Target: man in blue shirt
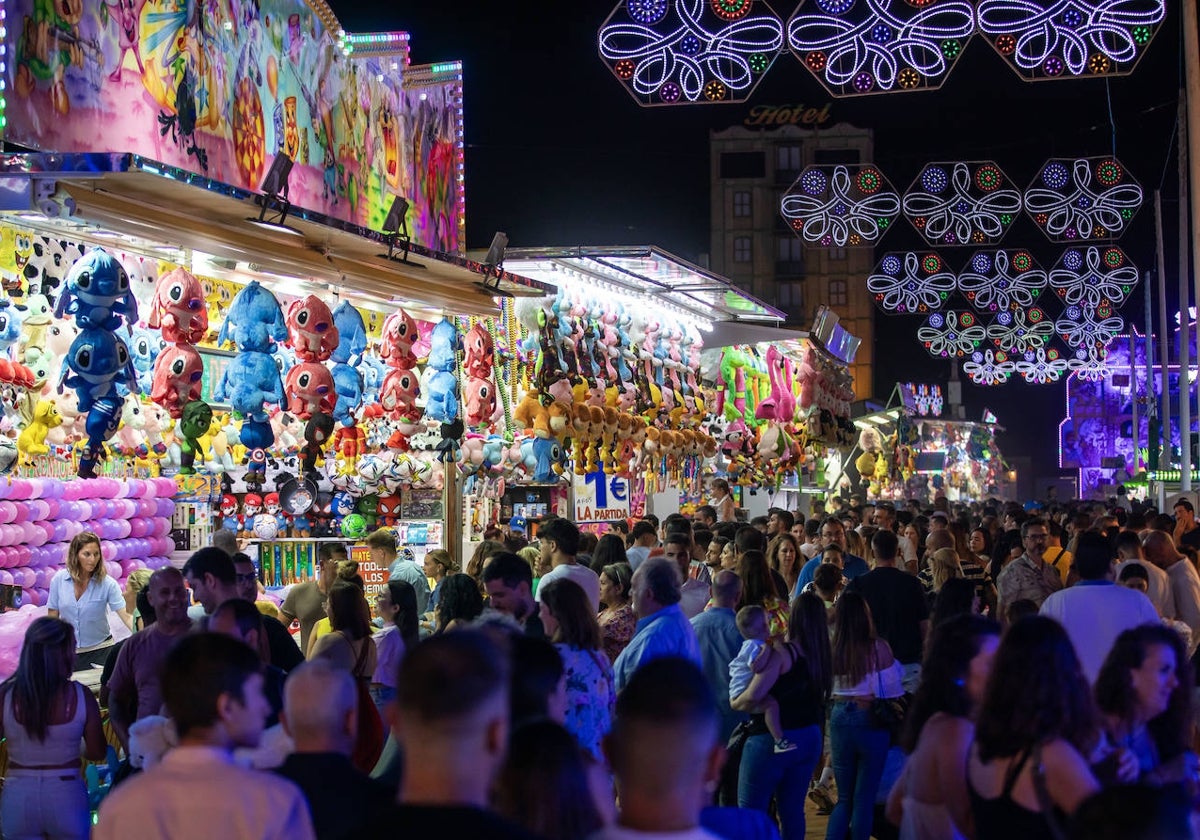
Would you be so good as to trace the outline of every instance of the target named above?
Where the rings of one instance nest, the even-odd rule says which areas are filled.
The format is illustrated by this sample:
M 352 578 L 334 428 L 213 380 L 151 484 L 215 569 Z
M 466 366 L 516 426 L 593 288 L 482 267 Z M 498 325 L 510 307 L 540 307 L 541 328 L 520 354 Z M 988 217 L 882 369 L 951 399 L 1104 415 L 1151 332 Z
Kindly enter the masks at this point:
M 739 652 L 744 641 L 736 623 L 736 606 L 741 596 L 742 588 L 741 580 L 733 571 L 723 570 L 716 575 L 712 587 L 713 605 L 691 619 L 701 653 L 703 674 L 713 691 L 721 721 L 720 737 L 722 744 L 726 742 L 739 721 L 747 719 L 747 715 L 731 710 L 729 694 L 729 665 Z
M 870 569 L 865 560 L 846 551 L 846 543 L 845 528 L 841 521 L 833 517 L 827 517 L 822 523 L 819 534 L 822 549 L 835 545 L 841 550 L 844 557 L 843 575 L 848 581 L 867 573 Z M 819 554 L 802 567 L 796 586 L 790 596 L 794 599 L 799 596 L 805 586 L 812 580 L 816 570 L 823 558 Z
M 632 576 L 632 603 L 635 613 L 639 618 L 633 638 L 614 664 L 616 687 L 620 691 L 639 667 L 656 658 L 667 656 L 683 657 L 700 666 L 702 661 L 695 632 L 679 605 L 682 584 L 678 568 L 664 557 L 652 557 L 644 561 Z

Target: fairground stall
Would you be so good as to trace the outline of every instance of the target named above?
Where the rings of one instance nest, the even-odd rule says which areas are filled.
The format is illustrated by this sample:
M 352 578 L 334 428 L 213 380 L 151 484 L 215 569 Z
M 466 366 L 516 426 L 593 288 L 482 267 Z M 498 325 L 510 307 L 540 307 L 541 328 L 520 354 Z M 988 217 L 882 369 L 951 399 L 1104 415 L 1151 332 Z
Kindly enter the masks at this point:
M 945 403 L 940 385 L 924 383 L 898 383 L 885 408 L 854 418 L 858 441 L 847 456 L 843 474 L 834 478 L 840 490 L 855 491 L 872 500 L 932 499 L 941 495 L 952 501 L 967 501 L 1002 495 L 1009 482 L 1008 471 L 994 436 L 1003 429 L 991 415 L 979 422 L 942 418 Z
M 503 237 L 486 264 L 463 257 L 462 69 L 457 63 L 411 66 L 406 33 L 346 34 L 323 3 L 271 0 L 250 6 L 211 3 L 195 14 L 151 4 L 119 8 L 93 0 L 53 11 L 31 0 L 5 2 L 5 154 L 0 157 L 0 402 L 0 584 L 20 612 L 0 618 L 0 677 L 11 671 L 20 640 L 75 532 L 99 533 L 108 570 L 121 582 L 136 568 L 180 562 L 220 527 L 234 532 L 257 560 L 268 586 L 310 578 L 321 540 L 355 541 L 386 524 L 417 554 L 434 545 L 457 551 L 457 469 L 463 425 L 463 344 L 469 324 L 498 314 L 496 295 L 553 293 L 553 288 L 502 270 Z M 386 580 L 379 570 L 363 569 L 371 589 Z
M 488 522 L 504 521 L 511 515 L 557 512 L 571 517 L 588 530 L 605 531 L 612 520 L 685 509 L 701 497 L 722 437 L 720 392 L 702 379 L 701 355 L 715 335 L 737 335 L 764 328 L 774 332 L 784 315 L 734 287 L 728 280 L 653 247 L 616 247 L 509 250 L 504 266 L 513 272 L 557 287 L 558 295 L 543 300 L 518 299 L 512 309 L 516 324 L 508 327 L 510 341 L 518 327 L 522 336 L 503 390 L 513 427 L 525 430 L 520 468 L 507 476 L 478 474 L 466 505 L 475 537 Z

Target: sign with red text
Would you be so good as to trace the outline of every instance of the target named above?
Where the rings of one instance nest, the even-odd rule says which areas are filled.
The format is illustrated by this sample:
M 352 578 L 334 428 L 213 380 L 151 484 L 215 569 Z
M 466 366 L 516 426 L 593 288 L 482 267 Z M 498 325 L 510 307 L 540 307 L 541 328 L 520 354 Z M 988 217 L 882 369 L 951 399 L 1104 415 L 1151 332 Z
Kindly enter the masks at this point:
M 629 517 L 630 500 L 629 483 L 627 479 L 619 476 L 609 476 L 600 470 L 584 475 L 574 475 L 574 492 L 575 522 L 580 523 L 605 522 L 623 520 Z

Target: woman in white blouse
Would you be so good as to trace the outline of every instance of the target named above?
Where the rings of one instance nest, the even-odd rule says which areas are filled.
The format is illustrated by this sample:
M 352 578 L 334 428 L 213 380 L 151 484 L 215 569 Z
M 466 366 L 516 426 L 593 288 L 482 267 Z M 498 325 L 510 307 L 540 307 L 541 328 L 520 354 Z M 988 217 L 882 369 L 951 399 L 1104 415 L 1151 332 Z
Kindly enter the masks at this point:
M 736 506 L 732 496 L 728 482 L 723 479 L 717 478 L 711 482 L 712 496 L 710 503 L 717 512 L 717 522 L 736 522 Z
M 65 568 L 56 573 L 51 582 L 47 604 L 49 616 L 63 619 L 74 627 L 78 642 L 74 670 L 85 670 L 94 664 L 103 665 L 113 641 L 107 615 L 108 610 L 115 611 L 124 624 L 132 630 L 132 620 L 119 584 L 107 574 L 102 558 L 100 540 L 94 532 L 81 532 L 69 544 Z

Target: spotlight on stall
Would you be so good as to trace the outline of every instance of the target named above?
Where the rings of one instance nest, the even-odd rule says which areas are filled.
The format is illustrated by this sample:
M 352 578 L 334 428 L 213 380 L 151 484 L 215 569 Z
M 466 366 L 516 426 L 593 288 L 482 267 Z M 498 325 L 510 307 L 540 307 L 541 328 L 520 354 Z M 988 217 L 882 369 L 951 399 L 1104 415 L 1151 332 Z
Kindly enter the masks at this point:
M 379 255 L 390 260 L 396 260 L 412 267 L 425 267 L 409 260 L 411 242 L 406 218 L 410 203 L 407 199 L 401 196 L 395 196 L 383 223 L 381 231 L 388 246 L 388 251 L 386 255 Z M 397 249 L 402 253 L 397 257 Z
M 512 292 L 501 287 L 501 279 L 504 273 L 503 264 L 506 248 L 509 240 L 506 234 L 502 232 L 496 232 L 483 262 L 483 280 L 475 283 L 491 296 L 504 297 L 514 297 Z
M 261 206 L 261 210 L 258 219 L 250 219 L 250 221 L 274 227 L 285 227 L 285 222 L 290 211 L 289 188 L 289 179 L 293 164 L 292 158 L 280 150 L 276 155 L 260 186 L 262 194 L 255 197 L 255 203 Z

